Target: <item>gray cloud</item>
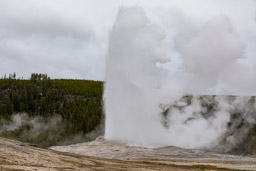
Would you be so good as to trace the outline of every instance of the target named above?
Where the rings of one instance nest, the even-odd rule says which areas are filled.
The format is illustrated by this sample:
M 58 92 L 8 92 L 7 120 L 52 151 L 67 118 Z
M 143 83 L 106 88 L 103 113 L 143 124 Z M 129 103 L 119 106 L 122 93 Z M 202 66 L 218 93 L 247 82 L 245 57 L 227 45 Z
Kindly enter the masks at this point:
M 182 62 L 174 46 L 173 39 L 180 34 L 190 35 L 196 34 L 208 19 L 221 13 L 229 17 L 236 33 L 246 46 L 246 57 L 240 61 L 253 67 L 256 62 L 255 57 L 255 49 L 256 23 L 254 22 L 255 14 L 255 1 L 249 0 L 244 0 L 242 4 L 239 0 L 196 0 L 192 2 L 185 0 L 163 0 L 157 3 L 153 1 L 143 0 L 131 0 L 127 1 L 119 0 L 109 0 L 111 1 L 99 0 L 94 1 L 86 0 L 46 0 L 42 1 L 28 0 L 0 0 L 0 76 L 16 71 L 18 76 L 30 76 L 31 72 L 39 72 L 48 73 L 50 77 L 97 79 L 104 80 L 105 70 L 105 59 L 108 42 L 108 35 L 116 16 L 118 9 L 120 5 L 139 5 L 146 11 L 152 21 L 162 26 L 166 33 L 166 39 L 164 46 L 167 55 L 172 61 L 164 67 L 174 72 L 179 68 Z
M 49 3 L 35 3 L 35 1 L 25 0 L 16 4 L 10 1 L 1 1 L 0 6 L 0 19 L 1 23 L 0 28 L 0 56 L 2 60 L 0 67 L 0 72 L 3 76 L 4 73 L 17 72 L 18 76 L 21 75 L 29 76 L 31 72 L 39 72 L 48 73 L 51 77 L 78 78 L 103 79 L 104 63 L 104 52 L 101 43 L 98 39 L 90 23 L 86 19 L 72 11 L 67 11 L 63 12 L 56 7 L 52 7 L 53 4 Z

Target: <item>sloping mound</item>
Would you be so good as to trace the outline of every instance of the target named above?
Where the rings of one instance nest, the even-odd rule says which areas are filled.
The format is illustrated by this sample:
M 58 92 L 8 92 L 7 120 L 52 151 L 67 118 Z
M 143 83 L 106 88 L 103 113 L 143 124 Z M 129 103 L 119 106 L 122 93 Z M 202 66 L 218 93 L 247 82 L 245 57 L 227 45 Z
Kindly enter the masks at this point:
M 155 148 L 147 148 L 135 146 L 128 146 L 124 143 L 115 141 L 110 141 L 106 140 L 102 137 L 101 137 L 92 142 L 83 143 L 66 146 L 59 146 L 51 147 L 51 149 L 64 152 L 70 152 L 82 155 L 86 155 L 103 158 L 112 159 L 117 159 L 125 161 L 132 161 L 148 163 L 162 164 L 172 166 L 174 165 L 182 167 L 186 166 L 190 167 L 201 166 L 214 166 L 218 168 L 227 168 L 241 170 L 256 170 L 256 158 L 252 156 L 240 156 L 221 154 L 213 153 L 202 150 L 192 149 L 185 149 L 172 146 L 167 147 Z M 211 168 L 208 170 L 219 170 Z

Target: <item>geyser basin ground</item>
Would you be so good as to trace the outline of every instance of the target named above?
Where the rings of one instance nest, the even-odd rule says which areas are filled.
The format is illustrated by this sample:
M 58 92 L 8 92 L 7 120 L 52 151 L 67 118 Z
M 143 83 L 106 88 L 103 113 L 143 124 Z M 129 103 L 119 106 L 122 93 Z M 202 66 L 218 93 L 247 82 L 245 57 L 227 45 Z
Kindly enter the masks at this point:
M 77 153 L 75 154 L 85 155 L 103 158 L 124 160 L 127 161 L 141 161 L 151 163 L 158 163 L 170 165 L 169 169 L 173 169 L 171 165 L 185 165 L 189 166 L 196 165 L 208 165 L 215 166 L 221 168 L 225 168 L 247 170 L 256 170 L 256 156 L 239 156 L 219 154 L 207 152 L 203 150 L 189 149 L 185 149 L 172 146 L 167 147 L 155 148 L 145 148 L 141 147 L 129 146 L 123 143 L 116 141 L 109 141 L 101 137 L 96 140 L 92 142 L 77 144 L 66 146 L 59 146 L 51 147 L 51 149 L 64 152 Z M 190 170 L 189 168 L 184 170 Z
M 255 170 L 256 166 L 256 157 L 251 156 L 249 157 L 222 155 L 207 153 L 202 155 L 200 150 L 189 150 L 173 147 L 169 147 L 153 149 L 125 146 L 124 144 L 112 141 L 106 141 L 103 139 L 99 139 L 95 142 L 79 144 L 64 147 L 52 147 L 56 150 L 41 148 L 31 144 L 16 141 L 3 138 L 0 138 L 0 170 L 8 171 L 19 170 L 24 170 L 28 171 L 36 170 L 40 171 L 51 170 L 55 171 L 60 170 L 117 170 L 139 170 L 137 171 L 145 170 L 149 171 L 153 170 L 190 171 L 210 170 L 214 171 L 219 170 L 235 171 L 242 170 Z M 93 154 L 99 156 L 111 156 L 111 158 L 121 159 L 123 160 L 119 160 L 85 156 Z M 55 150 L 64 151 L 68 152 L 59 152 Z

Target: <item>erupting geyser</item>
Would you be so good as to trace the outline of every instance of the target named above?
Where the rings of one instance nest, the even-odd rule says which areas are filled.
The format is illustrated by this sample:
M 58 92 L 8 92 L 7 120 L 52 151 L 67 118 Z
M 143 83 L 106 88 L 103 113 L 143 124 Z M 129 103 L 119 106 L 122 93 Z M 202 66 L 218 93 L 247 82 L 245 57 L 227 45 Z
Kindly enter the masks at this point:
M 173 145 L 190 148 L 197 148 L 209 146 L 215 146 L 221 141 L 221 137 L 228 131 L 227 124 L 230 120 L 230 111 L 238 107 L 240 103 L 247 104 L 249 98 L 242 98 L 231 101 L 229 98 L 222 96 L 214 98 L 200 97 L 187 97 L 177 102 L 184 95 L 188 94 L 199 95 L 217 87 L 219 92 L 226 95 L 251 95 L 256 92 L 256 81 L 252 79 L 255 72 L 248 69 L 236 61 L 243 56 L 244 46 L 233 33 L 231 24 L 226 16 L 222 15 L 217 16 L 210 20 L 200 32 L 196 36 L 189 38 L 178 37 L 175 41 L 176 48 L 183 59 L 183 68 L 175 75 L 171 78 L 165 76 L 166 71 L 156 64 L 164 63 L 169 61 L 164 52 L 162 44 L 165 37 L 165 33 L 163 29 L 157 25 L 152 24 L 146 14 L 140 7 L 135 6 L 129 8 L 125 7 L 121 7 L 111 32 L 110 37 L 108 53 L 106 82 L 105 86 L 104 97 L 106 118 L 105 139 L 124 141 L 134 145 L 150 146 L 151 147 Z M 207 103 L 211 100 L 216 102 L 214 109 L 210 111 L 201 103 Z M 235 145 L 236 137 L 230 137 L 226 142 Z M 250 124 L 255 121 L 254 117 L 251 117 Z
M 160 116 L 157 115 L 160 111 L 158 107 L 159 103 L 158 86 L 157 74 L 162 71 L 156 67 L 156 62 L 165 62 L 164 53 L 162 46 L 162 42 L 165 37 L 164 31 L 158 26 L 150 23 L 143 10 L 138 7 L 128 8 L 120 8 L 120 10 L 112 31 L 110 39 L 108 64 L 107 73 L 107 81 L 105 87 L 105 97 L 106 127 L 105 137 L 109 139 L 113 139 L 129 141 L 131 143 L 138 143 L 145 145 L 158 144 L 159 140 L 157 140 L 156 135 L 159 134 L 159 128 L 164 130 L 159 122 L 156 122 Z

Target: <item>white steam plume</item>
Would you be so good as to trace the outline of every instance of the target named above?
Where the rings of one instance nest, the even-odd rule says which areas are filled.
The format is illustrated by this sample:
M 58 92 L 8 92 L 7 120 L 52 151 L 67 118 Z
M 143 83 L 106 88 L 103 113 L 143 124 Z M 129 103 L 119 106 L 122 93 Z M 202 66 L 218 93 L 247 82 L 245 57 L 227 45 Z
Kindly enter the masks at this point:
M 137 7 L 130 8 L 122 7 L 120 10 L 112 31 L 110 38 L 109 53 L 107 73 L 107 80 L 104 93 L 105 101 L 106 123 L 105 137 L 109 139 L 114 139 L 123 140 L 136 143 L 139 142 L 144 145 L 158 144 L 158 140 L 152 135 L 157 134 L 161 126 L 160 122 L 156 122 L 159 116 L 156 114 L 160 112 L 158 107 L 159 103 L 158 88 L 159 87 L 157 74 L 161 73 L 161 69 L 156 67 L 156 62 L 164 62 L 168 60 L 164 57 L 164 52 L 162 48 L 162 41 L 165 37 L 164 31 L 159 26 L 151 24 L 145 13 L 141 8 Z
M 233 32 L 229 19 L 225 15 L 220 15 L 212 18 L 196 36 L 188 38 L 183 37 L 179 37 L 175 40 L 176 48 L 183 59 L 183 67 L 171 79 L 165 76 L 166 71 L 160 68 L 157 64 L 167 62 L 162 45 L 165 35 L 164 31 L 157 25 L 151 24 L 145 13 L 141 8 L 136 6 L 128 8 L 126 7 L 121 7 L 111 33 L 110 37 L 107 66 L 107 73 L 104 96 L 105 103 L 106 121 L 105 137 L 108 139 L 125 141 L 131 144 L 154 147 L 158 146 L 173 145 L 190 148 L 198 148 L 211 146 L 215 146 L 221 141 L 221 137 L 227 132 L 233 103 L 228 100 L 228 98 L 222 96 L 214 98 L 209 97 L 204 99 L 198 96 L 189 99 L 189 97 L 181 99 L 182 95 L 191 94 L 197 95 L 204 94 L 208 94 L 213 90 L 217 90 L 219 94 L 232 95 L 250 95 L 255 94 L 256 81 L 252 79 L 255 72 L 248 69 L 238 62 L 238 59 L 242 58 L 245 48 Z M 210 101 L 215 104 L 215 109 L 211 111 L 203 104 Z M 206 112 L 210 112 L 210 116 L 206 116 Z M 180 102 L 175 102 L 180 99 Z

